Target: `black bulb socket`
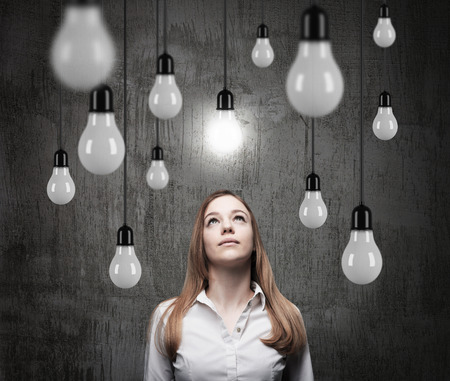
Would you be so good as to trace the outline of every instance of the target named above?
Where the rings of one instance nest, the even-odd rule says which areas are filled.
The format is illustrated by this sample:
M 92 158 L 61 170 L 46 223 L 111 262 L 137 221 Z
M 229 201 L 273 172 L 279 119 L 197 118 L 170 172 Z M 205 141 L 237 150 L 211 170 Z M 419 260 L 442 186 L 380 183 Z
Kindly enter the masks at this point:
M 113 94 L 112 90 L 108 85 L 102 84 L 91 91 L 90 96 L 90 107 L 89 112 L 94 112 L 101 113 L 112 112 L 114 111 L 113 106 Z
M 157 66 L 157 74 L 162 74 L 166 75 L 170 74 L 174 74 L 174 64 L 173 59 L 169 54 L 165 53 L 163 53 L 158 57 Z
M 379 99 L 379 107 L 391 107 L 391 97 L 389 93 L 385 91 L 381 93 Z
M 257 33 L 257 38 L 267 38 L 269 37 L 269 33 L 268 28 L 265 24 L 262 24 L 258 26 Z
M 354 208 L 352 214 L 352 225 L 351 229 L 354 230 L 372 230 L 372 219 L 371 210 L 366 206 L 362 204 L 360 204 L 360 205 Z
M 230 91 L 225 88 L 217 94 L 217 109 L 215 110 L 234 110 L 234 100 L 233 95 Z
M 61 150 L 56 151 L 54 155 L 54 167 L 68 167 L 68 155 L 65 151 L 60 149 Z
M 163 151 L 161 147 L 157 146 L 153 148 L 152 153 L 152 160 L 163 160 Z
M 387 5 L 386 4 L 382 4 L 384 5 L 381 5 L 379 15 L 380 18 L 389 18 L 389 9 Z
M 328 17 L 325 11 L 321 8 L 315 5 L 314 5 L 303 12 L 302 16 L 301 35 L 300 39 L 310 41 L 318 41 L 329 40 L 329 36 Z
M 133 232 L 133 231 L 130 227 L 125 224 L 120 228 L 119 229 L 117 235 L 117 245 L 120 246 L 130 246 L 134 245 Z
M 99 6 L 101 5 L 101 1 L 99 0 L 66 0 L 66 5 L 82 7 L 85 6 Z
M 319 176 L 314 173 L 311 173 L 311 174 L 307 176 L 306 183 L 306 191 L 320 191 L 320 180 Z

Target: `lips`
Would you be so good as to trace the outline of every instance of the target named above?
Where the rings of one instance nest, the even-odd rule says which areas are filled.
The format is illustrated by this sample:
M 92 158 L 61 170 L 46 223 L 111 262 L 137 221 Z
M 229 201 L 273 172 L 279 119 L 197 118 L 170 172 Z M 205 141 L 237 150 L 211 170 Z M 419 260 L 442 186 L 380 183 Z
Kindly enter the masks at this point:
M 220 242 L 219 245 L 220 246 L 226 245 L 239 244 L 239 240 L 238 242 L 237 240 L 228 238 L 229 239 L 225 239 Z

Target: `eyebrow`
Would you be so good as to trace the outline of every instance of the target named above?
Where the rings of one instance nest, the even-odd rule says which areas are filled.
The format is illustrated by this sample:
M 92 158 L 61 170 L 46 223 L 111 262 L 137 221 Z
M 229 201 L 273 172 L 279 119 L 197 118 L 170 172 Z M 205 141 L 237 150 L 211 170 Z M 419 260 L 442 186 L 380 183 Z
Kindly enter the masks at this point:
M 241 212 L 245 214 L 248 218 L 248 214 L 246 213 L 242 210 L 238 209 L 235 209 L 231 211 L 231 214 L 238 213 L 236 212 Z M 219 213 L 217 212 L 211 212 L 207 214 L 204 218 L 205 221 L 207 217 L 211 215 L 219 215 Z

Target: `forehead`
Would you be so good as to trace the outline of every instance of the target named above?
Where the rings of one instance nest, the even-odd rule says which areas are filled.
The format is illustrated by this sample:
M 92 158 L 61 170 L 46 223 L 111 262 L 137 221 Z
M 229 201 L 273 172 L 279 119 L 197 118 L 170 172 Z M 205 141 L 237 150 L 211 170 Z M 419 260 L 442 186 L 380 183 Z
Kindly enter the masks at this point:
M 219 197 L 210 202 L 205 212 L 205 216 L 210 213 L 213 212 L 224 214 L 231 211 L 238 209 L 243 211 L 249 214 L 248 210 L 243 203 L 234 197 L 230 195 L 226 195 Z

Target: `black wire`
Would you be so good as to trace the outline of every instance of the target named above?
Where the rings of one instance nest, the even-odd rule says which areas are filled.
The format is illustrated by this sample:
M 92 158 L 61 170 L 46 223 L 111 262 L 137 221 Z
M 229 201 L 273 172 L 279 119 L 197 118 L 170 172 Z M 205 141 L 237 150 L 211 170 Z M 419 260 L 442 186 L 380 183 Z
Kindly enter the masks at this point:
M 364 156 L 363 133 L 363 0 L 361 0 L 361 25 L 360 48 L 360 55 L 361 53 L 360 62 L 360 121 L 360 204 L 364 204 L 364 173 L 363 160 Z
M 167 2 L 168 1 L 164 0 L 164 38 L 164 53 L 167 53 Z
M 156 3 L 156 54 L 157 60 L 158 62 L 159 52 L 159 0 L 157 0 Z M 160 122 L 159 118 L 156 118 L 156 123 L 155 127 L 156 131 L 156 146 L 159 146 L 159 136 Z
M 315 169 L 314 161 L 315 153 L 315 143 L 314 139 L 315 131 L 315 118 L 312 118 L 312 133 L 311 131 L 312 137 L 312 173 L 314 173 Z
M 59 88 L 59 112 L 60 116 L 59 135 L 59 149 L 62 149 L 62 85 L 60 81 Z M 62 0 L 60 2 L 60 21 L 62 27 L 62 25 L 63 11 Z
M 261 0 L 261 12 L 262 24 L 264 24 L 264 0 Z
M 126 35 L 127 27 L 127 21 L 126 0 L 124 0 L 124 44 L 124 141 L 125 145 L 124 166 L 124 225 L 126 225 L 127 215 L 127 180 L 126 182 L 127 174 L 127 111 L 127 59 L 126 61 L 127 41 Z
M 387 66 L 386 53 L 386 49 L 387 48 L 383 49 L 384 53 L 384 68 L 383 73 L 384 91 L 387 91 Z
M 227 21 L 226 23 L 227 11 L 226 0 L 224 0 L 224 89 L 226 89 L 227 85 Z

